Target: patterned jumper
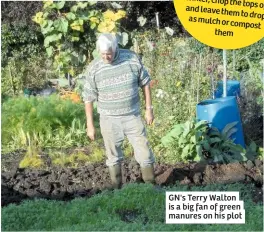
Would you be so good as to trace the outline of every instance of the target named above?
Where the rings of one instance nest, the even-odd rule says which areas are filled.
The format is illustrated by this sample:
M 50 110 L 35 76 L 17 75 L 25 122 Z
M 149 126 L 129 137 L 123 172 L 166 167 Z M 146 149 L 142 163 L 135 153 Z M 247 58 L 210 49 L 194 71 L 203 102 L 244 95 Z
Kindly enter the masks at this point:
M 105 64 L 101 58 L 94 59 L 84 72 L 85 80 L 82 97 L 85 102 L 91 102 L 98 101 L 98 114 L 109 116 L 117 116 L 139 114 L 140 108 L 139 87 L 143 87 L 151 81 L 148 73 L 135 53 L 129 50 L 123 49 L 117 49 L 114 60 L 111 64 Z

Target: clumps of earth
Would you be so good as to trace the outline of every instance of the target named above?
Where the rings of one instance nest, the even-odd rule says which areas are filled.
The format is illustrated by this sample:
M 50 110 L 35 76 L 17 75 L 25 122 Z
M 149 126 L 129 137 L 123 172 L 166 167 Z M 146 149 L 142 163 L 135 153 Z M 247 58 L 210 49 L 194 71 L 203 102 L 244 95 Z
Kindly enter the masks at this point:
M 19 203 L 25 199 L 42 198 L 68 201 L 78 197 L 90 197 L 106 189 L 112 188 L 108 169 L 104 162 L 85 165 L 77 168 L 66 168 L 50 166 L 42 170 L 30 169 L 22 169 L 18 167 L 19 161 L 13 158 L 13 162 L 4 157 L 10 157 L 5 155 L 2 159 L 1 188 L 2 207 L 12 203 Z M 255 187 L 253 190 L 253 200 L 256 202 L 263 201 L 263 161 L 257 159 L 253 161 L 248 161 L 244 163 L 216 164 L 208 165 L 209 164 L 191 163 L 186 164 L 182 163 L 171 165 L 155 163 L 155 173 L 157 186 L 167 186 L 177 183 L 190 186 L 195 185 L 205 185 L 218 183 L 225 184 L 238 182 L 249 183 L 255 182 Z M 139 166 L 134 159 L 127 159 L 122 162 L 122 179 L 123 185 L 130 183 L 138 183 L 143 182 Z M 5 167 L 3 172 L 3 166 Z

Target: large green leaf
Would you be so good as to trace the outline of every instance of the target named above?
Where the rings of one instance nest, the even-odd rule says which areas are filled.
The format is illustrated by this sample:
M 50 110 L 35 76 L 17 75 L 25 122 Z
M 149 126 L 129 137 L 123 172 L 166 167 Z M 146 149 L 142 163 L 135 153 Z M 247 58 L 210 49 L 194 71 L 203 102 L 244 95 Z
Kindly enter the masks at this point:
M 202 129 L 203 128 L 207 128 L 208 124 L 208 122 L 204 120 L 202 120 L 198 122 L 195 124 L 195 129 L 198 130 Z
M 202 155 L 202 146 L 200 145 L 196 145 L 196 151 L 199 156 L 202 157 L 203 153 Z
M 201 160 L 201 155 L 200 157 L 197 153 L 193 160 L 196 162 L 200 162 Z
M 183 132 L 183 129 L 182 124 L 177 124 L 179 125 L 175 125 L 174 127 L 169 133 L 170 136 L 177 137 Z
M 77 7 L 81 9 L 85 9 L 87 7 L 88 3 L 89 2 L 78 2 L 77 5 Z
M 236 144 L 230 140 L 228 140 L 224 142 L 222 146 L 224 148 L 226 148 L 230 150 L 228 151 L 235 152 L 242 152 L 246 153 L 245 149 L 240 145 L 238 144 Z
M 77 5 L 75 5 L 71 7 L 70 10 L 72 12 L 76 12 L 78 8 Z
M 65 4 L 65 1 L 59 1 L 61 2 L 56 2 L 55 4 L 55 8 L 59 10 L 63 8 Z
M 43 35 L 44 33 L 44 35 L 50 33 L 54 30 L 53 23 L 53 21 L 51 20 L 46 20 L 46 23 L 42 25 L 44 26 L 41 27 L 41 31 Z
M 190 141 L 191 143 L 196 144 L 197 140 L 196 141 L 196 136 L 194 134 L 192 137 L 191 135 Z
M 229 130 L 225 135 L 226 139 L 232 138 L 230 137 L 234 134 L 239 130 L 237 128 L 233 128 Z
M 226 125 L 222 131 L 222 134 L 225 135 L 233 128 L 239 123 L 236 121 L 237 122 L 233 122 Z
M 189 132 L 190 131 L 192 122 L 190 121 L 186 121 L 184 124 L 184 130 L 188 131 Z
M 210 151 L 211 148 L 208 141 L 206 140 L 205 140 L 201 142 L 201 144 L 206 151 Z
M 237 161 L 233 159 L 233 157 L 228 154 L 224 153 L 222 155 L 225 162 L 228 163 L 233 163 Z
M 54 21 L 54 27 L 60 32 L 67 33 L 68 29 L 68 21 L 64 18 L 60 18 Z
M 76 19 L 76 15 L 74 13 L 70 12 L 66 14 L 66 18 L 69 20 L 75 20 Z
M 214 159 L 214 162 L 218 163 L 221 162 L 221 164 L 224 160 L 223 161 L 223 156 L 220 154 L 216 154 L 212 157 L 214 157 L 213 161 Z
M 222 140 L 218 137 L 213 137 L 215 138 L 210 138 L 209 140 L 211 144 L 221 142 Z
M 60 32 L 59 34 L 55 34 L 48 36 L 44 39 L 44 46 L 47 47 L 48 47 L 50 43 L 58 40 L 61 39 L 62 35 Z
M 209 130 L 209 136 L 211 137 L 218 136 L 216 137 L 221 137 L 221 134 L 217 128 L 213 127 Z
M 187 139 L 182 136 L 180 136 L 178 140 L 179 145 L 184 145 L 188 142 Z
M 195 137 L 196 141 L 198 141 L 202 139 L 203 132 L 199 131 L 196 131 L 195 133 Z
M 167 135 L 168 136 L 165 136 L 161 138 L 161 142 L 165 147 L 169 147 L 172 142 L 176 140 L 172 137 Z
M 99 12 L 95 10 L 90 10 L 86 12 L 86 15 L 89 17 L 87 18 L 93 17 L 97 17 Z

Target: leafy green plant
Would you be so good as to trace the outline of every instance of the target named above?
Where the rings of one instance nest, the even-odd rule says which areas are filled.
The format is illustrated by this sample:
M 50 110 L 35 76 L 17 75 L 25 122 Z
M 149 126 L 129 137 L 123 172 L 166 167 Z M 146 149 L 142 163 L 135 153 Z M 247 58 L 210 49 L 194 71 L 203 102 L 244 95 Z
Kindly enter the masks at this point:
M 44 37 L 44 45 L 48 56 L 52 58 L 54 62 L 54 64 L 60 75 L 63 75 L 69 73 L 73 76 L 75 76 L 78 66 L 83 66 L 90 61 L 91 56 L 96 44 L 94 44 L 97 32 L 119 32 L 120 21 L 126 14 L 126 12 L 122 10 L 118 10 L 116 13 L 109 10 L 102 12 L 93 6 L 97 3 L 92 1 L 78 2 L 68 9 L 66 1 L 60 1 L 56 2 L 50 1 L 46 1 L 43 6 L 43 10 L 39 12 L 33 17 L 33 21 L 40 25 L 41 31 Z M 127 34 L 121 34 L 122 42 L 124 42 L 122 35 L 127 36 Z
M 85 154 L 85 153 L 81 151 L 77 151 L 70 154 L 66 154 L 65 152 L 59 151 L 61 152 L 56 151 L 50 152 L 49 155 L 52 161 L 53 166 L 70 167 L 77 168 L 78 166 L 83 165 L 90 163 L 100 162 L 103 161 L 104 157 L 104 153 L 103 149 L 98 148 L 94 148 L 91 153 L 92 154 Z
M 42 97 L 29 97 L 31 98 L 18 97 L 10 99 L 3 103 L 2 108 L 2 119 L 1 123 L 2 127 L 2 149 L 14 148 L 14 142 L 17 146 L 16 149 L 21 147 L 23 145 L 20 130 L 22 129 L 25 133 L 29 133 L 30 136 L 34 136 L 38 139 L 40 146 L 77 146 L 84 144 L 88 141 L 85 130 L 86 121 L 85 116 L 84 107 L 82 103 L 74 103 L 69 100 L 63 100 L 55 95 L 44 98 Z M 95 118 L 95 123 L 98 128 L 98 118 Z
M 27 149 L 27 151 L 23 159 L 20 161 L 19 166 L 21 168 L 40 168 L 44 166 L 44 163 L 40 156 L 40 150 L 38 146 L 37 142 L 34 138 L 30 137 L 29 133 L 24 133 L 22 130 L 21 133 L 23 140 L 24 145 L 26 145 Z
M 249 145 L 249 146 L 246 147 L 246 158 L 249 160 L 254 160 L 260 158 L 258 159 L 263 159 L 264 154 L 263 152 L 263 148 L 258 146 L 257 145 L 253 140 Z
M 208 132 L 204 139 L 200 143 L 202 146 L 205 157 L 213 159 L 214 162 L 224 163 L 228 163 L 240 161 L 245 161 L 247 160 L 246 155 L 246 151 L 241 145 L 237 144 L 235 144 L 231 138 L 232 135 L 237 132 L 236 126 L 238 122 L 233 122 L 228 124 L 227 124 L 221 132 L 216 128 L 212 127 Z
M 201 142 L 205 136 L 208 129 L 208 123 L 205 121 L 201 121 L 197 122 L 194 120 L 189 120 L 191 121 L 187 121 L 183 124 L 176 124 L 170 132 L 161 139 L 162 144 L 167 148 L 174 149 L 175 153 L 179 153 L 183 161 L 189 161 L 193 160 L 195 161 L 199 161 L 203 159 Z
M 33 55 L 37 55 L 43 51 L 43 47 L 39 44 L 43 41 L 40 31 L 31 25 L 24 22 L 13 22 L 11 23 L 3 23 L 1 26 L 1 53 L 2 57 L 1 62 L 3 68 L 7 65 L 9 59 L 24 60 Z
M 182 124 L 176 124 L 171 131 L 164 136 L 160 141 L 165 149 L 163 151 L 161 147 L 162 153 L 168 153 L 166 159 L 172 161 L 205 161 L 209 162 L 212 161 L 218 163 L 228 163 L 241 161 L 245 161 L 249 159 L 253 160 L 258 156 L 258 152 L 262 149 L 257 148 L 256 144 L 253 141 L 245 150 L 240 144 L 235 144 L 231 136 L 238 131 L 236 127 L 237 122 L 233 122 L 226 125 L 222 131 L 220 131 L 214 127 L 209 127 L 209 124 L 205 121 L 196 122 L 194 121 L 188 121 Z

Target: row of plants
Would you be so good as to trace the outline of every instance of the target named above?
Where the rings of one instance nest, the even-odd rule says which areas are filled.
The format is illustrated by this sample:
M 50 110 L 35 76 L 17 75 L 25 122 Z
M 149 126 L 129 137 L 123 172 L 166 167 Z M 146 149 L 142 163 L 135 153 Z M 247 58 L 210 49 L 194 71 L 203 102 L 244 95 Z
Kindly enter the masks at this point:
M 2 146 L 3 150 L 12 150 L 25 147 L 28 143 L 28 137 L 35 141 L 39 147 L 59 147 L 82 146 L 88 143 L 86 132 L 86 122 L 83 103 L 79 102 L 79 103 L 74 102 L 69 99 L 63 99 L 57 95 L 53 95 L 48 97 L 34 97 L 26 98 L 22 96 L 9 99 L 2 104 L 2 119 L 1 123 L 2 133 Z M 98 128 L 98 115 L 95 119 L 95 122 Z
M 45 160 L 48 158 L 44 154 L 48 155 L 52 166 L 75 167 L 89 163 L 103 161 L 105 157 L 102 138 L 99 126 L 99 116 L 96 112 L 96 104 L 94 109 L 95 111 L 94 121 L 96 129 L 97 139 L 95 142 L 91 143 L 86 134 L 86 121 L 83 102 L 68 98 L 66 94 L 61 96 L 54 94 L 47 97 L 22 97 L 14 97 L 7 100 L 2 104 L 2 119 L 1 123 L 2 133 L 2 150 L 4 154 L 19 149 L 27 150 L 19 165 L 22 168 L 30 167 L 33 168 L 46 168 Z M 126 139 L 123 145 L 125 156 L 131 156 L 134 151 Z

